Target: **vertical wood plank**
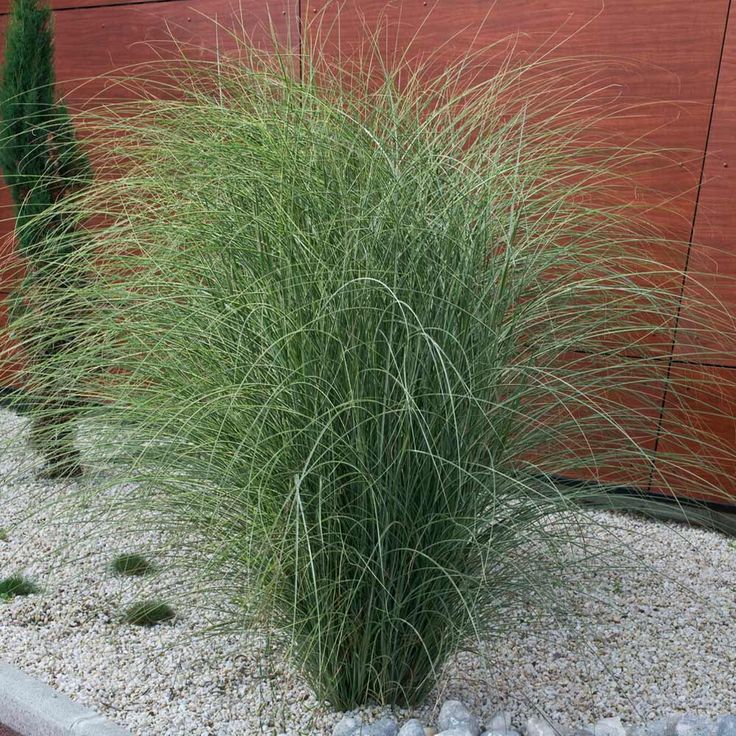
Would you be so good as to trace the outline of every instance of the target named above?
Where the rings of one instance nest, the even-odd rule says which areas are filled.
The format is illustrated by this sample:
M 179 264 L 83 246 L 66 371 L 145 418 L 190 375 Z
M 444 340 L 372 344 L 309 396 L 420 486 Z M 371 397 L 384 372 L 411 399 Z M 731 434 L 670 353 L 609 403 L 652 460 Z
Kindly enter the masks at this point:
M 664 491 L 677 470 L 668 466 L 667 455 L 679 448 L 678 433 L 683 426 L 696 425 L 707 448 L 690 448 L 710 456 L 709 461 L 721 472 L 709 474 L 709 481 L 724 494 L 731 494 L 730 502 L 736 504 L 736 362 L 733 353 L 734 326 L 729 320 L 736 317 L 736 5 L 732 5 L 727 26 L 696 216 L 681 318 L 681 324 L 688 330 L 680 334 L 674 354 L 676 362 L 672 367 L 672 377 L 676 382 L 681 376 L 695 381 L 703 372 L 718 379 L 721 391 L 710 393 L 694 388 L 679 399 L 668 392 L 663 408 L 661 434 L 658 444 L 657 476 L 653 481 L 654 489 Z M 698 327 L 713 322 L 725 331 L 722 338 L 715 338 L 710 331 L 697 332 Z M 725 502 L 723 496 L 712 491 L 702 494 L 706 500 Z M 713 364 L 709 366 L 687 365 L 693 358 Z
M 656 472 L 652 480 L 651 490 L 669 495 L 671 487 L 681 487 L 688 474 L 699 488 L 687 495 L 693 498 L 724 504 L 736 505 L 736 391 L 736 368 L 701 365 L 674 364 L 672 368 L 671 381 L 682 386 L 675 394 L 668 392 L 657 449 Z M 671 458 L 684 452 L 693 458 L 693 466 L 684 469 L 679 462 L 672 462 Z
M 717 319 L 728 331 L 734 328 L 723 321 L 725 316 L 736 318 L 736 4 L 731 10 L 724 46 L 701 187 L 693 232 L 693 243 L 685 289 L 686 300 L 681 316 L 684 327 L 696 328 L 705 319 Z M 736 357 L 726 352 L 722 343 L 708 334 L 699 335 L 694 331 L 681 335 L 676 350 L 676 357 L 685 360 L 707 349 L 707 362 L 736 366 Z M 696 302 L 692 307 L 687 307 L 688 300 Z

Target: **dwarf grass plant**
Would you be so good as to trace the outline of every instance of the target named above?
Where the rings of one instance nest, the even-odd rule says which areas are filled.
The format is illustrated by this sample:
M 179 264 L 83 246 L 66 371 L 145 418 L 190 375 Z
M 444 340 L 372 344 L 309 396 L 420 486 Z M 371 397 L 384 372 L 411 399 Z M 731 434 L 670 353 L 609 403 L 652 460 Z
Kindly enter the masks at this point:
M 8 601 L 15 597 L 31 595 L 38 592 L 38 588 L 33 582 L 22 576 L 18 575 L 12 575 L 0 580 L 0 600 L 4 601 Z
M 175 616 L 174 610 L 168 604 L 158 601 L 144 601 L 131 605 L 125 612 L 124 618 L 127 623 L 138 626 L 151 627 L 164 622 L 172 620 Z
M 125 553 L 115 557 L 111 563 L 111 567 L 114 572 L 121 575 L 141 577 L 148 574 L 153 570 L 153 566 L 146 557 L 137 553 Z
M 55 377 L 83 397 L 85 453 L 116 482 L 128 482 L 113 500 L 135 520 L 167 533 L 186 564 L 183 580 L 206 579 L 236 611 L 232 624 L 283 632 L 291 658 L 320 697 L 341 708 L 369 701 L 415 703 L 431 689 L 449 657 L 467 644 L 501 629 L 515 600 L 556 580 L 566 547 L 579 537 L 577 496 L 591 491 L 557 485 L 556 476 L 606 478 L 613 467 L 625 481 L 718 490 L 718 479 L 701 480 L 699 451 L 707 441 L 684 425 L 670 435 L 683 450 L 666 455 L 671 472 L 660 478 L 652 461 L 664 385 L 676 402 L 683 386 L 668 368 L 683 273 L 654 255 L 677 251 L 647 224 L 651 210 L 631 203 L 627 172 L 646 160 L 643 154 L 595 137 L 596 124 L 613 112 L 593 113 L 584 98 L 596 85 L 561 69 L 504 66 L 496 75 L 466 79 L 467 63 L 434 76 L 408 66 L 370 63 L 347 70 L 305 56 L 300 79 L 287 52 L 267 59 L 244 47 L 238 59 L 190 65 L 172 75 L 167 99 L 108 107 L 95 118 L 99 182 L 63 204 L 88 226 L 75 256 L 83 272 L 71 317 L 78 338 L 70 350 L 27 369 L 26 383 Z M 49 310 L 63 318 L 64 302 L 40 291 L 23 334 L 43 336 Z

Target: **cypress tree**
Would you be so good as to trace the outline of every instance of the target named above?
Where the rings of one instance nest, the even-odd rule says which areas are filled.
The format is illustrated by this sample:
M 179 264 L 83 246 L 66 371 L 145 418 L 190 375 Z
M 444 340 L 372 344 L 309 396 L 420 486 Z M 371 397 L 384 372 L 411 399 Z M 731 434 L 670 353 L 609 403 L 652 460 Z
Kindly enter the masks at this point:
M 53 293 L 57 302 L 64 289 L 74 282 L 73 268 L 64 266 L 79 234 L 77 224 L 54 208 L 65 196 L 88 184 L 91 174 L 89 161 L 77 139 L 67 109 L 56 99 L 53 48 L 53 23 L 51 9 L 37 0 L 13 0 L 6 32 L 4 63 L 0 80 L 0 167 L 14 203 L 16 245 L 25 265 L 25 276 L 12 296 L 11 320 L 29 307 L 31 293 Z M 33 409 L 33 440 L 46 459 L 46 474 L 51 477 L 73 476 L 82 473 L 73 439 L 74 399 L 65 394 L 60 380 L 37 380 L 30 390 Z M 50 332 L 55 336 L 40 343 L 31 339 L 24 342 L 30 346 L 26 356 L 29 361 L 48 364 L 74 340 L 73 319 L 69 319 Z M 74 312 L 62 309 L 58 314 Z

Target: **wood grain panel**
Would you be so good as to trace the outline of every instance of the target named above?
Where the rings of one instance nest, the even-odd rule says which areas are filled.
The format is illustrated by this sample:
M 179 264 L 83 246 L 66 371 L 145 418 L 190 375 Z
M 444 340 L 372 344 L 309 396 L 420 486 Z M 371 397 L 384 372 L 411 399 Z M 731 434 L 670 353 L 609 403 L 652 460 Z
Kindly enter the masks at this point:
M 481 53 L 473 62 L 474 71 L 491 73 L 511 51 L 518 62 L 536 58 L 557 59 L 565 70 L 582 59 L 602 64 L 581 94 L 598 89 L 588 100 L 591 105 L 626 107 L 626 112 L 607 122 L 610 132 L 622 143 L 642 142 L 649 148 L 672 151 L 670 163 L 660 162 L 658 170 L 640 173 L 639 186 L 629 192 L 632 201 L 647 201 L 644 186 L 653 188 L 650 198 L 668 206 L 650 215 L 672 238 L 688 241 L 729 0 L 705 0 L 697 4 L 686 0 L 623 0 L 602 4 L 597 0 L 566 0 L 520 4 L 514 0 L 499 0 L 493 4 L 479 0 L 406 0 L 348 0 L 326 3 L 316 0 L 302 3 L 307 43 L 347 57 L 356 52 L 366 38 L 366 29 L 382 28 L 379 34 L 381 48 L 411 59 L 430 59 L 437 68 L 456 61 L 467 53 Z M 661 255 L 674 266 L 684 266 L 685 248 Z M 554 77 L 548 83 L 554 90 Z
M 524 4 L 508 0 L 489 3 L 484 0 L 347 0 L 336 2 L 302 0 L 303 23 L 322 23 L 311 28 L 309 38 L 331 50 L 339 37 L 340 55 L 358 49 L 381 15 L 387 47 L 416 58 L 432 56 L 437 69 L 468 53 L 483 50 L 471 72 L 481 75 L 491 74 L 511 50 L 518 60 L 583 58 L 600 63 L 587 86 L 591 105 L 627 107 L 626 113 L 601 124 L 601 131 L 624 144 L 638 140 L 648 147 L 668 150 L 671 161 L 647 172 L 640 171 L 642 188 L 634 188 L 627 196 L 644 207 L 666 201 L 668 205 L 651 210 L 651 218 L 671 238 L 684 242 L 690 234 L 729 0 L 702 0 L 699 4 L 678 0 L 621 0 L 603 5 L 597 0 L 565 0 Z M 232 48 L 234 41 L 216 30 L 211 18 L 242 21 L 261 43 L 269 43 L 271 21 L 282 41 L 296 32 L 294 17 L 297 0 L 173 0 L 120 5 L 118 0 L 55 0 L 57 31 L 57 68 L 62 90 L 79 102 L 98 95 L 121 97 L 129 93 L 99 81 L 82 85 L 77 81 L 153 59 L 152 43 L 165 53 L 173 52 L 172 34 L 199 56 L 211 58 L 215 47 Z M 710 285 L 730 305 L 736 301 L 736 289 L 729 286 L 736 273 L 736 257 L 729 248 L 736 224 L 728 195 L 734 191 L 734 106 L 736 99 L 736 19 L 732 19 L 723 63 L 699 209 L 691 264 L 694 271 L 709 270 Z M 657 487 L 665 488 L 667 477 L 677 480 L 675 470 L 667 466 L 666 454 L 680 443 L 677 432 L 683 421 L 693 422 L 713 440 L 713 460 L 728 472 L 734 469 L 727 447 L 736 443 L 730 398 L 692 387 L 683 404 L 667 397 L 660 450 L 665 454 L 658 467 L 663 477 Z M 678 269 L 685 265 L 685 251 L 681 247 L 661 256 Z M 695 379 L 700 369 L 676 366 L 676 377 Z M 12 258 L 6 238 L 0 256 L 6 264 Z M 9 222 L 0 213 L 0 235 Z M 709 248 L 716 248 L 716 258 L 709 261 Z M 0 13 L 7 8 L 8 0 L 0 0 Z M 0 15 L 0 35 L 7 20 Z M 727 371 L 721 378 L 730 380 L 735 374 Z M 8 197 L 0 192 L 0 209 Z M 695 319 L 684 312 L 684 322 Z
M 677 365 L 672 366 L 671 380 L 678 386 L 677 399 L 670 390 L 667 395 L 657 458 L 657 473 L 653 479 L 652 490 L 670 494 L 686 487 L 688 497 L 736 505 L 736 375 L 736 368 Z M 677 456 L 686 451 L 692 459 L 690 467 L 683 467 Z
M 8 291 L 12 286 L 12 282 L 17 276 L 19 272 L 19 261 L 14 252 L 13 232 L 14 224 L 14 212 L 9 191 L 4 185 L 0 185 L 0 292 Z
M 284 44 L 290 39 L 298 43 L 295 35 L 297 0 L 193 0 L 173 0 L 146 4 L 80 9 L 55 13 L 56 29 L 55 55 L 59 94 L 65 94 L 75 105 L 88 104 L 97 96 L 105 100 L 130 98 L 131 91 L 108 80 L 96 78 L 126 66 L 137 65 L 156 59 L 158 54 L 165 56 L 179 53 L 171 38 L 186 46 L 189 54 L 205 58 L 212 57 L 217 48 L 233 50 L 237 42 L 223 30 L 234 27 L 244 29 L 258 44 L 269 45 L 274 34 Z M 12 258 L 7 241 L 13 230 L 13 214 L 8 191 L 0 184 L 0 258 L 0 274 L 4 271 L 3 264 Z M 0 16 L 0 61 L 4 34 L 7 18 Z
M 297 0 L 170 0 L 166 2 L 149 2 L 133 4 L 104 3 L 104 7 L 93 7 L 55 11 L 56 36 L 55 49 L 58 91 L 75 105 L 96 103 L 98 99 L 126 99 L 132 95 L 128 89 L 102 79 L 86 80 L 120 69 L 179 54 L 178 44 L 184 45 L 187 55 L 206 59 L 215 58 L 216 49 L 233 50 L 238 43 L 225 29 L 240 29 L 250 35 L 255 42 L 265 48 L 270 46 L 274 36 L 282 43 L 298 43 L 297 26 Z M 13 213 L 8 190 L 0 185 L 0 292 L 7 292 L 21 272 L 21 265 L 13 249 Z M 0 16 L 0 58 L 7 21 L 7 16 Z M 67 7 L 70 3 L 56 2 L 54 8 Z M 83 6 L 93 4 L 83 1 L 74 5 Z M 8 8 L 8 0 L 3 0 L 2 8 Z
M 565 0 L 524 5 L 523 11 L 514 0 L 500 0 L 492 4 L 471 0 L 389 2 L 385 0 L 344 0 L 336 4 L 311 0 L 303 5 L 306 45 L 325 50 L 328 55 L 348 59 L 364 52 L 365 30 L 380 27 L 379 42 L 383 54 L 428 64 L 438 71 L 469 53 L 475 54 L 471 72 L 481 77 L 493 73 L 508 54 L 521 63 L 539 59 L 556 60 L 564 72 L 582 58 L 600 63 L 590 79 L 581 73 L 579 94 L 586 94 L 593 115 L 608 105 L 623 111 L 597 124 L 598 132 L 612 142 L 668 152 L 667 157 L 650 169 L 652 161 L 642 159 L 643 167 L 632 167 L 638 183 L 620 196 L 622 201 L 651 209 L 648 218 L 678 245 L 670 248 L 650 247 L 649 254 L 678 270 L 685 267 L 710 117 L 729 2 L 710 0 L 695 5 L 687 0 L 651 0 L 646 3 L 624 0 L 602 5 L 594 0 Z M 648 486 L 646 463 L 634 462 L 625 467 L 601 468 L 593 475 L 600 481 Z M 663 394 L 661 387 L 654 390 L 642 410 L 641 448 L 652 452 Z M 674 272 L 660 282 L 677 295 L 682 283 Z M 590 438 L 598 448 L 607 446 L 607 438 Z M 553 73 L 548 84 L 557 95 Z M 674 306 L 668 320 L 674 325 L 676 314 Z M 669 356 L 670 343 L 659 347 Z
M 131 0 L 48 0 L 48 4 L 55 10 L 59 10 L 72 9 L 86 7 L 95 7 L 126 4 L 130 4 Z M 12 0 L 0 0 L 0 15 L 7 14 L 12 4 Z M 155 2 L 158 0 L 132 0 L 135 3 Z
M 677 357 L 692 359 L 693 355 L 710 362 L 736 366 L 736 352 L 733 344 L 735 327 L 731 321 L 736 315 L 736 4 L 731 10 L 721 66 L 694 231 L 689 270 L 682 313 L 682 323 L 689 331 L 678 340 Z M 726 333 L 721 340 L 715 340 L 708 331 L 694 331 L 705 321 L 716 321 Z
M 592 481 L 603 484 L 630 487 L 647 487 L 651 471 L 650 458 L 655 447 L 657 422 L 664 394 L 664 369 L 637 360 L 615 361 L 615 366 L 581 354 L 570 354 L 563 365 L 574 374 L 565 378 L 561 375 L 555 391 L 559 405 L 550 409 L 544 423 L 553 438 L 548 449 L 544 447 L 535 460 L 548 472 L 570 479 Z M 578 458 L 578 468 L 571 463 L 550 466 L 550 458 L 562 456 L 566 460 L 573 456 Z M 564 438 L 554 436 L 565 426 Z M 605 423 L 600 416 L 608 417 Z
M 22 366 L 19 347 L 11 341 L 3 340 L 0 344 L 0 387 L 16 385 L 18 372 Z M 7 327 L 8 295 L 0 290 L 0 333 Z
M 58 93 L 75 102 L 84 102 L 96 97 L 126 99 L 132 95 L 129 89 L 101 76 L 128 76 L 141 73 L 141 65 L 179 57 L 182 51 L 192 58 L 215 59 L 217 50 L 233 51 L 238 44 L 232 32 L 249 34 L 256 44 L 268 48 L 274 35 L 284 44 L 290 39 L 297 43 L 296 0 L 169 0 L 171 1 L 69 10 L 55 13 L 55 54 Z M 0 38 L 3 34 L 8 17 L 0 17 Z
M 733 319 L 736 314 L 736 170 L 736 6 L 732 6 L 725 39 L 701 188 L 694 226 L 688 277 L 686 281 L 681 320 L 684 330 L 680 333 L 675 352 L 677 359 L 708 361 L 726 366 L 736 366 Z M 707 481 L 724 493 L 731 494 L 731 503 L 736 503 L 736 370 L 732 368 L 704 368 L 675 365 L 672 372 L 675 378 L 683 376 L 696 381 L 703 371 L 708 379 L 715 376 L 720 384 L 718 391 L 693 386 L 678 403 L 670 392 L 665 402 L 657 468 L 661 475 L 660 488 L 676 473 L 668 465 L 666 454 L 678 448 L 677 432 L 680 426 L 697 423 L 707 447 L 703 454 L 717 470 L 707 474 Z M 707 500 L 724 502 L 721 493 L 712 492 L 702 495 Z M 710 325 L 715 323 L 724 333 L 715 340 Z

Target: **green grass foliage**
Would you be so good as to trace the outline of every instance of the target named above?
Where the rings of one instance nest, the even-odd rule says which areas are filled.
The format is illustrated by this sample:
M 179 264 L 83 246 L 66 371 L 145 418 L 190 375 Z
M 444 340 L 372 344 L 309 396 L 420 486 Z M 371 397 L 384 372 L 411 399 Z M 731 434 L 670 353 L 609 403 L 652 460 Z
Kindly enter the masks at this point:
M 38 592 L 37 586 L 29 580 L 19 575 L 13 575 L 0 580 L 0 600 L 8 601 L 17 596 L 27 596 Z
M 131 605 L 125 612 L 125 621 L 130 624 L 138 626 L 149 627 L 172 620 L 175 616 L 173 609 L 167 604 L 159 601 L 144 601 Z
M 119 555 L 113 559 L 111 566 L 114 572 L 121 575 L 132 576 L 143 576 L 152 571 L 152 564 L 142 555 L 135 553 L 127 553 Z
M 449 657 L 473 641 L 501 630 L 515 601 L 552 583 L 564 548 L 578 539 L 576 495 L 590 492 L 556 484 L 557 475 L 605 480 L 613 469 L 628 481 L 654 481 L 674 492 L 720 488 L 718 477 L 701 478 L 700 468 L 716 450 L 686 422 L 668 431 L 670 448 L 655 469 L 652 461 L 664 386 L 676 404 L 686 384 L 668 365 L 683 272 L 669 265 L 679 249 L 650 226 L 652 208 L 633 201 L 629 173 L 663 162 L 594 133 L 614 112 L 594 109 L 585 99 L 596 85 L 594 63 L 505 68 L 492 77 L 475 74 L 471 58 L 437 76 L 403 63 L 388 68 L 375 59 L 342 70 L 305 56 L 300 81 L 288 52 L 269 60 L 244 47 L 240 59 L 181 66 L 161 102 L 152 84 L 148 101 L 102 109 L 92 122 L 101 171 L 113 172 L 63 204 L 88 226 L 75 253 L 82 278 L 69 316 L 79 337 L 68 350 L 28 369 L 28 385 L 56 376 L 80 395 L 90 464 L 101 466 L 117 481 L 135 480 L 134 489 L 115 497 L 136 521 L 168 533 L 185 565 L 182 580 L 205 581 L 229 602 L 233 627 L 260 627 L 283 633 L 289 655 L 319 696 L 340 708 L 370 701 L 416 703 L 432 688 Z M 66 301 L 39 291 L 25 335 L 61 323 Z

